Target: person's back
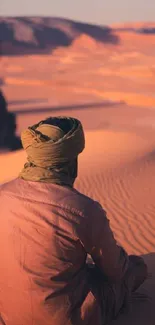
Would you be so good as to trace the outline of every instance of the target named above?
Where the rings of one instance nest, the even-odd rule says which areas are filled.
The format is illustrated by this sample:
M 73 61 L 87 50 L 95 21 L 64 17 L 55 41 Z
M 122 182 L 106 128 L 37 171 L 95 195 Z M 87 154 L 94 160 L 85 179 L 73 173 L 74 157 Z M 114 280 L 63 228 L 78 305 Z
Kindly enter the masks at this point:
M 0 294 L 1 310 L 2 317 L 7 325 L 24 325 L 31 324 L 32 320 L 36 324 L 77 324 L 87 324 L 88 320 L 90 321 L 91 314 L 87 316 L 80 313 L 80 306 L 85 302 L 85 308 L 90 294 L 91 299 L 89 303 L 92 309 L 96 307 L 95 298 L 92 299 L 86 264 L 87 251 L 84 247 L 89 246 L 88 231 L 88 213 L 91 221 L 91 210 L 97 208 L 96 203 L 74 190 L 67 187 L 61 187 L 57 185 L 51 184 L 27 182 L 21 179 L 17 179 L 0 187 L 1 225 L 0 247 L 1 267 L 0 286 L 1 290 Z M 78 316 L 78 323 L 73 319 Z
M 147 275 L 147 268 L 141 258 L 128 256 L 124 249 L 118 246 L 115 240 L 105 213 L 100 204 L 76 191 L 73 187 L 74 182 L 77 176 L 77 156 L 84 148 L 84 137 L 82 127 L 78 120 L 70 118 L 51 118 L 27 129 L 22 136 L 23 145 L 28 155 L 26 163 L 18 178 L 11 182 L 0 186 L 0 207 L 1 211 L 0 220 L 1 231 L 0 242 L 0 325 L 65 325 L 101 325 L 116 317 L 123 306 L 127 296 L 143 282 Z M 86 262 L 87 254 L 91 255 L 94 263 L 89 266 Z

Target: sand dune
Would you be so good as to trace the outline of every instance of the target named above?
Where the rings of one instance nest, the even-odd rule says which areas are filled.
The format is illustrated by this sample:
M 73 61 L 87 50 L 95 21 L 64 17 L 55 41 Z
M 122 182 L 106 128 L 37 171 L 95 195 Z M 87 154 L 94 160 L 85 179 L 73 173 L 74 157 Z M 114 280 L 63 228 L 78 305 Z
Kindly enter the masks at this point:
M 18 56 L 2 56 L 0 63 L 3 90 L 9 102 L 9 110 L 17 113 L 17 134 L 20 134 L 23 129 L 50 115 L 71 115 L 80 119 L 83 123 L 86 135 L 86 149 L 79 159 L 79 177 L 75 186 L 81 191 L 99 201 L 105 208 L 117 241 L 131 254 L 143 255 L 152 274 L 152 278 L 147 280 L 139 292 L 147 294 L 150 300 L 142 302 L 135 296 L 132 309 L 128 314 L 120 317 L 114 324 L 121 325 L 155 325 L 155 220 L 155 203 L 154 199 L 155 187 L 155 142 L 154 138 L 155 124 L 155 64 L 154 60 L 155 44 L 154 23 L 143 23 L 119 25 L 110 28 L 77 23 L 66 20 L 35 17 L 30 19 L 22 18 L 6 18 L 0 19 L 0 30 L 5 29 L 5 36 L 8 43 L 4 45 L 5 55 L 14 48 L 12 54 L 18 52 Z M 0 183 L 6 182 L 17 176 L 26 159 L 25 154 L 22 150 L 10 153 L 4 151 L 0 153 Z M 56 29 L 59 33 L 60 38 L 54 49 L 51 43 L 49 48 L 41 48 L 42 34 L 36 34 L 40 25 L 44 33 L 48 31 L 47 44 L 51 33 Z M 11 47 L 10 34 L 8 27 L 8 23 L 12 23 L 13 37 L 13 47 Z M 31 55 L 25 55 L 25 47 L 30 50 Z M 38 54 L 39 50 L 43 51 L 47 49 L 43 56 Z M 17 33 L 19 25 L 22 27 L 21 33 Z M 19 47 L 24 40 L 23 48 Z
M 105 26 L 98 26 L 94 25 L 60 18 L 40 17 L 0 17 L 0 29 L 2 32 L 2 38 L 1 52 L 5 55 L 27 54 L 46 53 L 50 53 L 54 49 L 61 46 L 68 46 L 79 36 L 85 34 L 103 43 L 109 43 L 116 44 L 118 40 L 117 36 L 113 34 L 112 28 Z
M 61 20 L 59 22 L 59 28 L 70 28 L 70 32 L 76 28 L 76 32 L 70 44 L 66 47 L 61 44 L 44 55 L 21 55 L 26 52 L 19 51 L 20 56 L 3 56 L 0 63 L 1 69 L 1 82 L 9 100 L 13 99 L 18 100 L 23 99 L 25 95 L 32 99 L 37 97 L 39 88 L 39 99 L 48 99 L 49 103 L 55 105 L 78 103 L 85 101 L 104 100 L 123 101 L 130 105 L 135 105 L 155 108 L 155 85 L 154 81 L 155 75 L 155 68 L 154 57 L 155 51 L 154 47 L 155 41 L 155 34 L 149 34 L 126 30 L 125 27 L 108 29 L 101 28 L 96 30 L 95 26 L 75 25 L 67 22 L 60 24 Z M 106 42 L 105 37 L 101 43 L 103 32 L 111 33 L 118 38 L 119 42 Z M 32 22 L 28 20 L 24 24 L 35 32 L 39 25 L 38 20 Z M 14 19 L 14 33 L 16 38 L 16 23 L 21 21 Z M 56 24 L 57 20 L 53 23 L 51 20 L 50 28 Z M 25 38 L 25 46 L 31 46 Z M 11 44 L 17 45 L 15 37 Z M 8 21 L 6 19 L 5 26 L 7 28 Z M 45 37 L 47 31 L 43 29 Z M 97 40 L 97 33 L 101 36 Z M 21 36 L 25 34 L 22 31 Z M 10 48 L 9 53 L 12 53 Z

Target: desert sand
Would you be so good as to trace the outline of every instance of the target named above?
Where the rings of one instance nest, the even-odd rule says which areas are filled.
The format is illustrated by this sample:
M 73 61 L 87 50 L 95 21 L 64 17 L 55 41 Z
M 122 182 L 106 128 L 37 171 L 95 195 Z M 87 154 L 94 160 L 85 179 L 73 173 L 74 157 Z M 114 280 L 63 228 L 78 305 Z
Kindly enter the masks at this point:
M 79 118 L 83 124 L 86 136 L 86 147 L 84 153 L 79 156 L 79 176 L 76 182 L 76 188 L 100 202 L 106 210 L 117 241 L 126 249 L 129 254 L 137 254 L 143 256 L 149 267 L 149 271 L 152 275 L 138 291 L 147 295 L 148 299 L 143 301 L 137 297 L 133 298 L 132 310 L 127 314 L 120 317 L 114 324 L 119 325 L 155 325 L 155 202 L 154 198 L 155 192 L 155 57 L 155 34 L 137 34 L 130 30 L 132 26 L 128 24 L 125 30 L 125 26 L 115 26 L 113 32 L 119 39 L 119 44 L 104 44 L 85 34 L 79 36 L 67 48 L 62 46 L 47 54 L 16 55 L 12 56 L 6 55 L 1 57 L 0 65 L 3 84 L 3 89 L 9 104 L 8 109 L 17 113 L 17 135 L 21 133 L 24 128 L 50 115 L 69 115 Z M 0 152 L 0 183 L 8 181 L 17 176 L 27 158 L 22 150 L 14 152 Z M 137 24 L 139 29 L 142 25 Z

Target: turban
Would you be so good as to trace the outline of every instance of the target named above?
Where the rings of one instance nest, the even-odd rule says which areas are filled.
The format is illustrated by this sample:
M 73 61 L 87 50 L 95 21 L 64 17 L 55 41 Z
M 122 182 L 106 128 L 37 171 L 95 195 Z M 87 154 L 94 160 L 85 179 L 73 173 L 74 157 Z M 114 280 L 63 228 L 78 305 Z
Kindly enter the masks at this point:
M 19 176 L 20 177 L 27 180 L 35 181 L 56 182 L 54 183 L 62 184 L 71 185 L 77 175 L 75 175 L 75 164 L 77 160 L 78 155 L 82 152 L 85 146 L 85 142 L 83 129 L 80 121 L 74 118 L 66 117 L 52 117 L 54 118 L 49 118 L 34 125 L 23 131 L 21 135 L 22 144 L 27 154 L 27 160 L 28 160 Z

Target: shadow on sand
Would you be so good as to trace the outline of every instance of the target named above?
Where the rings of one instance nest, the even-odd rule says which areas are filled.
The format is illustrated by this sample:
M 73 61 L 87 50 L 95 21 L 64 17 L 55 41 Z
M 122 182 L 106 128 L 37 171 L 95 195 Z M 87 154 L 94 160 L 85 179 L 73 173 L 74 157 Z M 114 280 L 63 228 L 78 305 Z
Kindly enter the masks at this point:
M 143 299 L 145 300 L 133 298 L 132 308 L 130 312 L 128 314 L 120 316 L 117 320 L 113 321 L 110 325 L 151 325 L 155 324 L 155 253 L 151 253 L 143 256 L 144 259 L 148 266 L 149 272 L 153 276 L 149 279 L 139 288 L 138 292 L 140 293 L 144 293 L 148 298 L 149 299 Z
M 14 105 L 31 104 L 29 103 L 44 103 L 46 102 L 47 104 L 48 100 L 46 99 L 41 99 L 37 98 L 35 99 L 31 99 L 27 98 L 27 99 L 20 100 L 16 100 L 8 101 L 8 104 L 9 106 Z
M 69 105 L 55 106 L 49 107 L 31 108 L 25 109 L 13 110 L 13 113 L 19 115 L 31 115 L 43 113 L 50 113 L 70 111 L 88 109 L 101 108 L 108 108 L 116 106 L 125 105 L 125 103 L 124 101 L 112 102 L 108 101 L 105 101 L 101 102 L 97 102 L 81 104 Z

